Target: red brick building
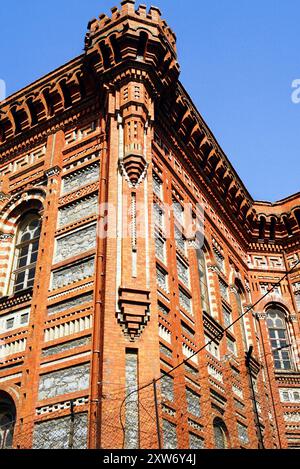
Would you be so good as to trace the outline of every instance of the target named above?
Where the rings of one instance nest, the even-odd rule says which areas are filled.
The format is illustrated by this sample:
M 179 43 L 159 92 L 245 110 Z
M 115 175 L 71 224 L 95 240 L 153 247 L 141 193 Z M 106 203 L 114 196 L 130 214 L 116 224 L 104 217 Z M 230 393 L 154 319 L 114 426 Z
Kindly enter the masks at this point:
M 33 448 L 158 448 L 160 439 L 165 448 L 297 448 L 300 444 L 299 308 L 300 304 L 299 242 L 300 238 L 300 197 L 299 193 L 273 204 L 253 200 L 179 81 L 175 36 L 156 7 L 135 6 L 134 0 L 122 0 L 120 9 L 114 7 L 110 17 L 103 15 L 89 23 L 83 54 L 0 103 L 0 447 Z M 158 411 L 159 431 L 155 422 Z

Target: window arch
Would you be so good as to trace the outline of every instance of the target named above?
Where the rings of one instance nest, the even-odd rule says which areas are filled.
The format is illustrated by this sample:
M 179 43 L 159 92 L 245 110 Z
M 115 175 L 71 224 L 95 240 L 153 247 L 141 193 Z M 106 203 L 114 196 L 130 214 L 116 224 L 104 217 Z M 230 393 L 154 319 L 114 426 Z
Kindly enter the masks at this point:
M 12 448 L 13 444 L 13 438 L 14 430 L 16 415 L 16 410 L 15 405 L 13 401 L 8 394 L 4 393 L 5 392 L 0 392 L 0 449 L 7 449 Z
M 227 428 L 223 421 L 219 418 L 215 418 L 213 424 L 215 447 L 217 449 L 226 449 L 229 447 L 228 440 L 228 436 L 227 438 L 228 433 Z
M 265 230 L 266 220 L 264 216 L 261 216 L 259 220 L 259 238 L 260 240 L 264 240 L 265 236 Z
M 274 361 L 275 369 L 279 369 L 288 370 L 292 369 L 292 363 L 290 349 L 290 343 L 287 330 L 285 312 L 280 308 L 276 304 L 267 309 L 267 323 L 269 335 L 273 356 Z
M 198 271 L 199 275 L 200 285 L 201 298 L 202 308 L 206 313 L 211 314 L 208 283 L 207 262 L 207 257 L 208 253 L 206 248 L 204 247 L 201 249 L 197 249 Z
M 13 292 L 15 293 L 22 290 L 33 287 L 37 260 L 41 225 L 41 217 L 36 213 L 27 213 L 21 220 L 18 226 L 16 239 L 14 263 L 11 279 L 11 284 Z

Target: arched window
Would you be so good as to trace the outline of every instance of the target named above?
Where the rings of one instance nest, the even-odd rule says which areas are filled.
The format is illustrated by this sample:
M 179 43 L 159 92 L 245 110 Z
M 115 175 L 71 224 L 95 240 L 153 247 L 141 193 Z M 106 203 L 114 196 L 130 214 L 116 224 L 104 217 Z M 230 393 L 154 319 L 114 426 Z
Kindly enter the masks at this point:
M 208 284 L 207 265 L 206 258 L 206 252 L 202 249 L 197 249 L 198 267 L 199 276 L 200 282 L 200 287 L 202 307 L 205 312 L 209 314 L 211 314 L 210 307 L 209 295 Z
M 215 448 L 218 449 L 227 449 L 228 447 L 227 429 L 226 426 L 222 420 L 218 418 L 216 418 L 213 423 L 214 436 L 215 442 Z
M 33 287 L 38 251 L 41 224 L 41 220 L 38 214 L 34 213 L 28 213 L 21 221 L 18 228 L 15 250 L 14 268 L 12 274 L 12 285 L 14 293 L 28 288 Z
M 276 234 L 276 219 L 275 217 L 271 217 L 270 228 L 270 240 L 275 240 Z
M 12 448 L 13 444 L 13 437 L 16 414 L 16 411 L 14 403 L 11 398 L 7 394 L 3 392 L 4 393 L 0 393 L 0 449 L 7 449 Z
M 261 216 L 259 222 L 259 239 L 262 240 L 265 238 L 265 227 L 266 221 L 265 217 Z
M 285 313 L 275 305 L 267 310 L 267 323 L 272 351 L 274 360 L 275 369 L 291 370 L 292 364 L 290 353 L 288 334 L 286 326 Z
M 245 298 L 245 292 L 243 288 L 242 284 L 239 279 L 236 279 L 235 282 L 236 291 L 235 294 L 237 305 L 238 312 L 238 316 L 241 317 L 240 321 L 239 321 L 241 329 L 242 335 L 243 340 L 244 350 L 248 350 L 247 339 L 247 335 L 244 316 L 242 316 L 244 312 L 243 305 L 243 301 Z

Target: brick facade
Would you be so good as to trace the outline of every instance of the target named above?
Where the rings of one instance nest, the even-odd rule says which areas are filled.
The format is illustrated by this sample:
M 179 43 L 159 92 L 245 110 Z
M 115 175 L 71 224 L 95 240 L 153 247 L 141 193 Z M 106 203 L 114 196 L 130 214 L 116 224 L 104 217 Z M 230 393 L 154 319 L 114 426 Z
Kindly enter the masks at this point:
M 0 431 L 2 446 L 45 448 L 157 448 L 160 442 L 155 421 L 154 385 L 157 393 L 161 443 L 164 448 L 295 448 L 300 446 L 300 413 L 299 334 L 300 284 L 299 255 L 300 225 L 300 198 L 299 193 L 273 204 L 253 200 L 180 83 L 176 49 L 176 38 L 156 7 L 135 6 L 134 0 L 122 0 L 120 9 L 113 7 L 111 17 L 103 15 L 89 23 L 83 54 L 0 103 Z M 40 235 L 29 239 L 33 216 L 40 220 Z M 32 253 L 38 243 L 37 259 Z

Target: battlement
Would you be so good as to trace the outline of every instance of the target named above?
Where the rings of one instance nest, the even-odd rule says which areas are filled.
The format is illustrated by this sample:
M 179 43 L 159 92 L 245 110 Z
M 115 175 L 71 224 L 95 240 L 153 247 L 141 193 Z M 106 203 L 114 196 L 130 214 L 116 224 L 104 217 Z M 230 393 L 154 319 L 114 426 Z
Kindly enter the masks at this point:
M 110 28 L 121 21 L 126 17 L 129 17 L 138 21 L 142 21 L 146 25 L 159 27 L 159 28 L 168 41 L 176 54 L 176 35 L 161 16 L 161 12 L 159 8 L 151 6 L 147 12 L 147 7 L 145 4 L 141 4 L 135 9 L 135 0 L 123 0 L 121 3 L 121 8 L 115 7 L 111 8 L 111 14 L 109 17 L 104 13 L 99 15 L 99 19 L 93 18 L 88 24 L 88 31 L 85 43 L 86 45 L 88 41 L 87 38 L 94 34 L 106 32 Z

